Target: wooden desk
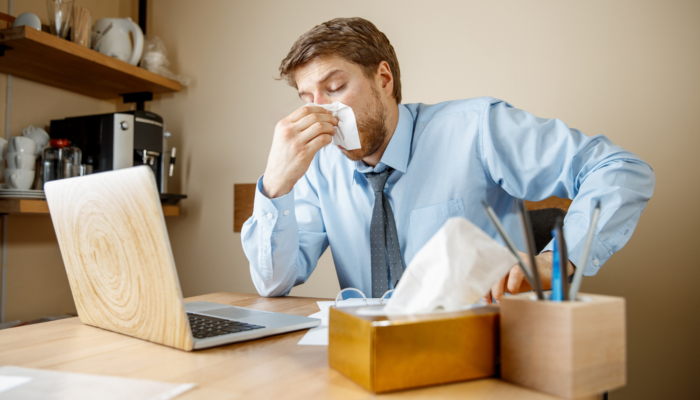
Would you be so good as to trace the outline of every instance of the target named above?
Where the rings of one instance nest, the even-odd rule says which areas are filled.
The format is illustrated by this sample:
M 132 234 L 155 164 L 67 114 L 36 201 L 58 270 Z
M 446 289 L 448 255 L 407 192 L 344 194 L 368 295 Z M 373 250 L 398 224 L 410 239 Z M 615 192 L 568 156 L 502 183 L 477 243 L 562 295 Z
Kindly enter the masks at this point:
M 62 320 L 0 331 L 0 364 L 45 369 L 156 380 L 175 383 L 196 382 L 197 387 L 176 399 L 365 399 L 375 397 L 328 366 L 326 346 L 300 346 L 296 344 L 307 331 L 295 332 L 257 340 L 189 353 L 81 324 L 77 318 Z M 532 391 L 495 379 L 479 380 L 386 394 L 380 397 L 414 399 L 450 398 L 545 400 L 555 397 Z M 264 298 L 250 294 L 217 293 L 190 298 L 185 301 L 206 301 L 307 316 L 318 311 L 315 298 L 288 297 L 284 298 Z

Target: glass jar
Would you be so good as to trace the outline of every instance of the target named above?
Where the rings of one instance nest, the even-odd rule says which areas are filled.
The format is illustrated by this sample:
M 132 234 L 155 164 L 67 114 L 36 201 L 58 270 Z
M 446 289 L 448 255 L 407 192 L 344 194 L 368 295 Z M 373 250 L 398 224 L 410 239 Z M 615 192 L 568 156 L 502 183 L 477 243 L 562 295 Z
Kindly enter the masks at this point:
M 63 148 L 61 162 L 61 169 L 62 173 L 59 179 L 80 176 L 80 167 L 82 159 L 82 151 L 78 147 L 74 146 L 68 146 Z
M 66 139 L 53 139 L 49 141 L 49 146 L 44 149 L 42 161 L 42 188 L 45 183 L 52 180 L 67 178 L 80 175 L 80 168 L 82 156 L 81 150 L 75 146 L 70 146 L 70 141 Z

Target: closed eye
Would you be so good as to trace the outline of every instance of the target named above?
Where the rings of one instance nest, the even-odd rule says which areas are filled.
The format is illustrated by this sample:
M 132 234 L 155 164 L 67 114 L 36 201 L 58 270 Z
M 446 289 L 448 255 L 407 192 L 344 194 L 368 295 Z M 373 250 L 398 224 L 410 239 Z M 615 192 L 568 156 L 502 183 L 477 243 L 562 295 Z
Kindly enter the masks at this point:
M 329 90 L 329 93 L 334 93 L 340 91 L 346 87 L 346 85 L 343 85 L 335 89 Z

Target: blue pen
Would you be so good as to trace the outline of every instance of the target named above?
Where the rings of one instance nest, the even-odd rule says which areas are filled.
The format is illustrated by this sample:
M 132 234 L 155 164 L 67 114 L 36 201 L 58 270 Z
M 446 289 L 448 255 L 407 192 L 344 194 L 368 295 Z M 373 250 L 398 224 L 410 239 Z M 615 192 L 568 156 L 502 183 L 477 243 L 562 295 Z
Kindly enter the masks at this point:
M 552 230 L 553 242 L 552 274 L 551 287 L 552 288 L 550 300 L 555 301 L 562 301 L 563 297 L 561 281 L 561 270 L 560 268 L 558 243 L 557 239 L 556 230 Z

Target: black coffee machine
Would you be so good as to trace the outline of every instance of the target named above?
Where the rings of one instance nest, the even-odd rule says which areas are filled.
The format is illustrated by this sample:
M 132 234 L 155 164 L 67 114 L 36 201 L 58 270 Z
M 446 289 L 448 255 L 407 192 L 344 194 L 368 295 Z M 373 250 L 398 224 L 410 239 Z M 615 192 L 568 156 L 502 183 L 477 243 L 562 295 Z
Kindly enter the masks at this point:
M 146 111 L 128 111 L 124 112 L 66 118 L 59 120 L 52 120 L 50 127 L 50 137 L 57 139 L 68 139 L 74 145 L 81 149 L 83 163 L 92 165 L 94 172 L 101 172 L 141 165 L 148 165 L 154 172 L 160 193 L 167 193 L 168 166 L 166 162 L 166 149 L 164 145 L 164 127 L 162 117 L 154 113 Z

